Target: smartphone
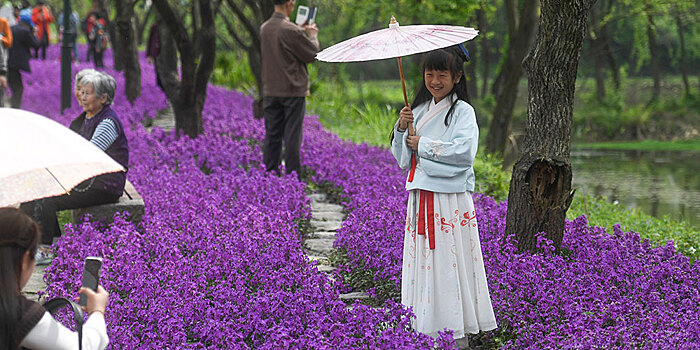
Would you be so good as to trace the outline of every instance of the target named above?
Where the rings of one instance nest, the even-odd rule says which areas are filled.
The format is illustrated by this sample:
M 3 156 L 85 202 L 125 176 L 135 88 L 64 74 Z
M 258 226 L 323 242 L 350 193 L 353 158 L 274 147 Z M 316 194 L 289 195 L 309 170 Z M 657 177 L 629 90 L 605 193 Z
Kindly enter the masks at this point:
M 102 264 L 102 257 L 87 257 L 85 260 L 83 273 L 82 278 L 82 286 L 93 289 L 96 292 L 99 284 L 100 274 Z M 80 293 L 80 297 L 79 304 L 82 306 L 87 306 L 87 299 L 86 294 Z
M 315 21 L 317 10 L 318 9 L 315 7 L 308 8 L 307 6 L 299 5 L 297 10 L 297 14 L 295 19 L 295 23 L 299 25 L 305 25 Z

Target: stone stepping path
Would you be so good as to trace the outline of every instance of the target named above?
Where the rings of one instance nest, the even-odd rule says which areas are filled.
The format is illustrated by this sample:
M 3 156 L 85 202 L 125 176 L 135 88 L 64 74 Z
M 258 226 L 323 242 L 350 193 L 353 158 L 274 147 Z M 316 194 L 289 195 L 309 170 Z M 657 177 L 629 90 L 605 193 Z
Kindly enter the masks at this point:
M 312 218 L 311 225 L 315 232 L 306 237 L 304 243 L 304 249 L 310 261 L 317 261 L 317 267 L 319 271 L 329 273 L 328 278 L 334 278 L 331 274 L 335 269 L 330 263 L 329 258 L 334 251 L 333 244 L 336 232 L 340 228 L 345 217 L 342 206 L 334 204 L 327 200 L 327 196 L 322 193 L 315 193 L 308 196 L 311 200 Z M 353 292 L 340 295 L 340 299 L 350 304 L 357 299 L 364 300 L 370 298 L 365 292 Z

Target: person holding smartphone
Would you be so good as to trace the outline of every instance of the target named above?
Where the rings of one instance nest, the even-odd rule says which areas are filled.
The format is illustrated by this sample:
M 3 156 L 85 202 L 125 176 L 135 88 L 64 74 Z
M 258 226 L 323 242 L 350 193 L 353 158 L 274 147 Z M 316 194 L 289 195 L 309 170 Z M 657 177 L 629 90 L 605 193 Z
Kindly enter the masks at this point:
M 318 28 L 315 23 L 298 25 L 288 20 L 295 7 L 295 0 L 274 0 L 275 10 L 270 18 L 261 27 L 262 82 L 263 86 L 263 112 L 266 133 L 263 150 L 263 161 L 268 171 L 277 171 L 281 162 L 282 145 L 284 141 L 285 152 L 284 156 L 287 173 L 295 172 L 300 177 L 301 164 L 299 155 L 302 137 L 302 128 L 305 111 L 305 97 L 310 94 L 309 76 L 306 65 L 313 62 L 319 49 Z
M 38 350 L 51 349 L 58 350 L 79 349 L 78 334 L 65 327 L 54 319 L 39 303 L 30 301 L 21 295 L 21 291 L 29 280 L 34 270 L 34 258 L 40 238 L 39 227 L 34 221 L 20 210 L 13 208 L 0 208 L 0 349 L 16 350 L 23 348 Z M 81 288 L 79 292 L 87 296 L 87 306 L 82 309 L 90 315 L 83 327 L 82 350 L 105 349 L 109 342 L 104 315 L 109 295 L 101 285 L 95 291 L 89 288 Z

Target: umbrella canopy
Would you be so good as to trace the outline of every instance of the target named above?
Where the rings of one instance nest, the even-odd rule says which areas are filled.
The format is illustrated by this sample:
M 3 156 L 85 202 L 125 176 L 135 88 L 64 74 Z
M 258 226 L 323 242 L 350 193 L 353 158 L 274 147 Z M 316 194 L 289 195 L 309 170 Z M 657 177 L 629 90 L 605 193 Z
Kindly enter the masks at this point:
M 123 167 L 104 152 L 76 133 L 51 119 L 26 111 L 0 107 L 0 181 L 0 207 L 16 204 L 36 199 L 64 194 L 81 182 L 94 176 L 106 173 L 124 171 Z
M 401 27 L 392 15 L 389 28 L 373 31 L 347 40 L 332 46 L 318 53 L 316 57 L 319 61 L 332 62 L 356 62 L 394 58 L 398 58 L 398 63 L 405 105 L 409 105 L 400 57 L 425 52 L 456 45 L 472 39 L 478 35 L 478 31 L 473 28 L 447 25 L 414 25 Z M 415 135 L 415 129 L 409 123 L 409 135 Z
M 394 58 L 420 53 L 459 44 L 472 39 L 478 35 L 478 31 L 472 28 L 458 26 L 440 25 L 421 25 L 401 26 L 397 23 L 391 23 L 389 28 L 378 30 L 355 37 L 332 46 L 318 53 L 316 58 L 320 61 L 331 62 L 354 62 Z M 392 17 L 393 22 L 396 20 Z

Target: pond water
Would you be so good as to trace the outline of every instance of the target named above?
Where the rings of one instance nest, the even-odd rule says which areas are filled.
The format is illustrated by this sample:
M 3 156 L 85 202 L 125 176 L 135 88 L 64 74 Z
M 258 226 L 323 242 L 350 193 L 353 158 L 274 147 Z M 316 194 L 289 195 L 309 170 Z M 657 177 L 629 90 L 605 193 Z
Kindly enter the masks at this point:
M 700 152 L 632 151 L 588 150 L 574 147 L 571 153 L 571 162 L 573 170 L 573 185 L 577 192 L 605 196 L 612 202 L 617 201 L 628 208 L 637 208 L 656 217 L 668 215 L 675 219 L 682 219 L 700 229 Z

